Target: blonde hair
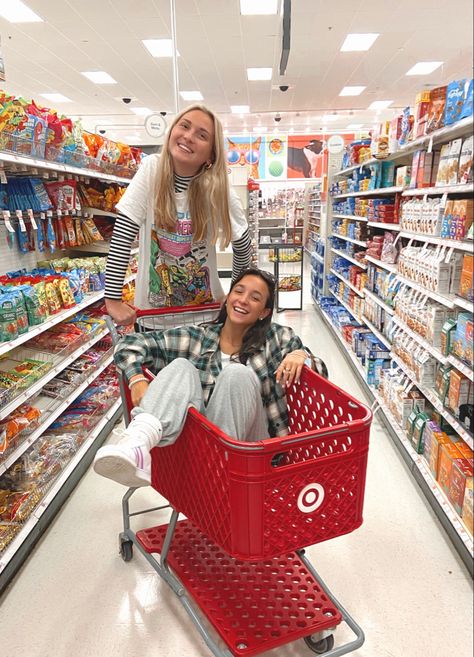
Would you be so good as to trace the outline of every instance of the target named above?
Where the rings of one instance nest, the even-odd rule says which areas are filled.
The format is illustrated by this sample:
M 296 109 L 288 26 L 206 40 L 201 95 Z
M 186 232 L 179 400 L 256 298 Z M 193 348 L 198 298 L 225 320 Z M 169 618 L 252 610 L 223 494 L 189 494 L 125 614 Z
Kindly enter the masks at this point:
M 203 105 L 195 104 L 187 108 L 177 115 L 170 127 L 164 142 L 159 165 L 155 189 L 155 199 L 154 210 L 156 227 L 172 232 L 176 229 L 177 213 L 174 188 L 174 172 L 172 159 L 169 149 L 169 140 L 171 132 L 184 115 L 194 110 L 198 110 L 206 114 L 212 119 L 214 128 L 214 141 L 211 157 L 213 166 L 207 169 L 205 164 L 189 184 L 188 193 L 189 208 L 193 229 L 193 240 L 198 241 L 209 238 L 211 244 L 215 244 L 220 235 L 220 247 L 225 248 L 231 241 L 231 225 L 229 207 L 229 187 L 222 126 L 215 114 Z

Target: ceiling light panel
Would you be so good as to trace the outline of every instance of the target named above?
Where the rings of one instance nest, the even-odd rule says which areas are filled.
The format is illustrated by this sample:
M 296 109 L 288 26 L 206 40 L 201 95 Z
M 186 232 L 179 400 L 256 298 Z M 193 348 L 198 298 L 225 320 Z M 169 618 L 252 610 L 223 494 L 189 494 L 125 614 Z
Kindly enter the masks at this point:
M 172 39 L 149 39 L 145 40 L 142 40 L 142 42 L 146 48 L 153 57 L 160 58 L 168 58 L 173 57 L 173 43 Z M 177 56 L 179 56 L 179 52 L 177 52 Z
M 359 124 L 349 124 L 346 129 L 349 130 L 359 130 L 365 125 L 361 123 Z
M 0 16 L 2 17 L 11 23 L 22 23 L 43 22 L 43 19 L 34 12 L 20 0 L 0 0 Z
M 370 105 L 368 109 L 373 110 L 378 110 L 387 109 L 393 102 L 393 100 L 382 100 L 380 101 L 375 101 Z
M 432 62 L 419 62 L 412 67 L 406 74 L 407 76 L 416 75 L 426 75 L 430 74 L 440 67 L 444 62 L 436 61 Z
M 278 12 L 278 8 L 279 0 L 240 0 L 240 11 L 241 15 L 276 15 Z
M 234 114 L 248 114 L 250 110 L 248 105 L 234 105 L 232 106 L 231 107 L 231 112 Z
M 366 88 L 366 86 L 345 86 L 341 91 L 338 96 L 357 96 L 361 94 Z
M 88 72 L 82 72 L 82 74 L 92 82 L 96 84 L 117 84 L 116 80 L 113 79 L 107 72 L 103 71 L 92 71 Z
M 43 93 L 45 94 L 40 94 L 41 96 L 50 102 L 55 103 L 63 103 L 72 102 L 71 99 L 70 99 L 62 94 L 58 93 Z
M 201 92 L 197 91 L 182 91 L 181 90 L 180 95 L 185 101 L 202 101 L 203 99 Z
M 354 33 L 356 34 L 348 34 L 341 48 L 341 52 L 348 52 L 365 51 L 369 50 L 379 35 L 378 33 L 372 33 L 360 34 Z
M 331 114 L 329 115 L 324 115 L 323 117 L 323 121 L 326 122 L 336 121 L 339 117 L 339 116 L 335 114 Z
M 247 68 L 247 76 L 249 81 L 264 80 L 271 80 L 272 76 L 272 68 Z

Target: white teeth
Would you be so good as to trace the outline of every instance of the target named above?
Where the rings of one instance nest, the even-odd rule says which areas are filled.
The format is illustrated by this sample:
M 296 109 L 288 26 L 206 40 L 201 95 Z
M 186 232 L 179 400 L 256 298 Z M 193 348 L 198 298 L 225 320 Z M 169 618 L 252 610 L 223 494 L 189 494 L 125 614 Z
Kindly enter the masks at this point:
M 178 144 L 178 147 L 188 153 L 192 153 L 191 149 L 190 149 L 186 146 L 182 144 Z
M 234 311 L 239 313 L 242 314 L 248 314 L 248 311 L 245 310 L 238 307 L 234 307 Z

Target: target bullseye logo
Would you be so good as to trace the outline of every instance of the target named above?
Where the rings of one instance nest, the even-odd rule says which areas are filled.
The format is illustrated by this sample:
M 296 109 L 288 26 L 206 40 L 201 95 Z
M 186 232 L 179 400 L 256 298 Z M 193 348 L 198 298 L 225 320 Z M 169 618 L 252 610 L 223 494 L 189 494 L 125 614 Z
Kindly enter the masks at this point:
M 313 512 L 319 508 L 324 500 L 325 494 L 324 487 L 320 484 L 315 482 L 307 485 L 302 489 L 298 497 L 297 504 L 300 511 L 304 513 L 309 513 Z

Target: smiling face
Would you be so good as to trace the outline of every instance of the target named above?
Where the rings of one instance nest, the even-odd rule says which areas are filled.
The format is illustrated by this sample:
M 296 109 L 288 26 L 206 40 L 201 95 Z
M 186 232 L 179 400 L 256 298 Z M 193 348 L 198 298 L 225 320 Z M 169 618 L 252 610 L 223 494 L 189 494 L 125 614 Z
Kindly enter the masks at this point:
M 214 137 L 214 124 L 212 118 L 202 110 L 191 110 L 183 115 L 172 129 L 169 138 L 168 148 L 172 159 L 175 173 L 182 176 L 195 176 L 206 163 L 211 163 L 213 159 Z
M 226 305 L 227 315 L 227 321 L 242 327 L 250 327 L 259 320 L 271 314 L 271 310 L 266 305 L 269 297 L 269 293 L 267 285 L 261 277 L 249 274 L 243 277 L 230 291 L 227 297 Z

